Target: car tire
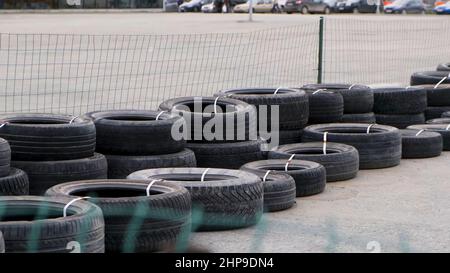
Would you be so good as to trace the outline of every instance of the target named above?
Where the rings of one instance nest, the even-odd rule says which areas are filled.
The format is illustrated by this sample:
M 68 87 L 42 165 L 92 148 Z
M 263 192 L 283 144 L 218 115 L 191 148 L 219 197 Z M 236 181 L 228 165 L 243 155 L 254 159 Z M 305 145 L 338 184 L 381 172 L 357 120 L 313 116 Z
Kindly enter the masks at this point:
M 66 205 L 74 199 L 72 198 L 63 197 L 11 196 L 0 198 L 0 207 L 4 208 L 2 215 L 2 221 L 0 221 L 0 230 L 3 234 L 5 245 L 6 253 L 24 253 L 28 252 L 39 253 L 68 253 L 72 252 L 91 253 L 104 253 L 104 222 L 101 209 L 97 206 L 86 201 L 80 200 L 74 202 L 67 208 L 68 216 L 63 218 L 63 212 Z M 38 211 L 46 211 L 45 217 Z M 40 231 L 36 237 L 36 230 Z M 39 216 L 39 220 L 35 219 Z
M 424 88 L 416 87 L 412 87 L 410 88 L 379 88 L 373 89 L 374 95 L 374 109 L 375 114 L 391 114 L 395 115 L 404 114 L 414 114 L 423 113 L 427 106 L 427 93 Z
M 435 118 L 440 118 L 445 112 L 450 111 L 450 106 L 428 106 L 424 112 L 426 120 L 437 119 Z
M 291 176 L 295 180 L 296 186 L 296 196 L 301 197 L 313 195 L 323 192 L 326 186 L 326 171 L 324 166 L 315 162 L 300 160 L 291 160 L 286 173 L 285 168 L 288 160 L 280 159 L 272 159 L 270 160 L 262 160 L 248 163 L 242 166 L 241 170 L 252 172 L 253 171 L 266 171 L 270 170 L 275 173 L 285 173 Z
M 240 228 L 254 225 L 260 220 L 263 210 L 263 197 L 264 191 L 263 184 L 260 178 L 254 174 L 237 170 L 217 169 L 211 168 L 205 173 L 207 169 L 201 168 L 163 168 L 161 169 L 155 169 L 138 171 L 128 176 L 128 179 L 162 179 L 165 181 L 172 181 L 187 188 L 190 193 L 193 207 L 199 212 L 203 212 L 202 217 L 197 217 L 193 218 L 194 230 L 198 227 L 198 230 L 220 230 Z M 206 180 L 200 181 L 203 173 Z
M 274 212 L 288 209 L 292 207 L 296 202 L 296 186 L 295 181 L 290 175 L 283 173 L 279 173 L 275 174 L 271 172 L 267 173 L 269 171 L 252 170 L 248 170 L 248 171 L 257 175 L 262 179 L 264 188 L 264 212 Z
M 265 159 L 265 154 L 262 150 L 262 146 L 266 143 L 261 140 L 257 140 L 253 141 L 248 141 L 229 143 L 188 143 L 187 147 L 195 153 L 195 157 L 197 161 L 197 166 L 200 167 L 232 169 L 239 169 L 243 164 L 254 161 Z
M 323 153 L 324 142 L 310 142 L 308 143 L 302 143 L 282 145 L 271 150 L 268 154 L 268 159 L 288 159 L 295 153 L 294 159 L 312 161 L 320 164 L 324 166 L 326 170 L 326 178 L 327 182 L 331 182 L 348 180 L 356 177 L 359 169 L 359 155 L 357 150 L 353 146 L 337 143 L 327 143 L 326 148 L 327 154 Z
M 96 204 L 102 210 L 105 223 L 105 251 L 111 253 L 123 252 L 146 253 L 162 250 L 167 247 L 174 247 L 181 236 L 190 233 L 191 203 L 191 198 L 188 191 L 184 187 L 171 183 L 158 181 L 151 185 L 149 197 L 145 194 L 149 184 L 149 180 L 86 180 L 59 184 L 47 190 L 46 196 L 64 196 L 73 198 L 90 196 L 89 202 Z M 150 210 L 155 211 L 153 214 Z
M 282 88 L 248 88 L 244 89 L 234 89 L 224 90 L 217 93 L 214 95 L 221 97 L 225 96 L 243 101 L 251 105 L 255 106 L 259 116 L 260 112 L 265 109 L 260 106 L 267 108 L 267 113 L 265 117 L 268 122 L 271 120 L 271 111 L 273 106 L 278 107 L 279 111 L 279 130 L 295 130 L 304 128 L 308 122 L 309 110 L 309 106 L 308 97 L 303 90 Z M 270 124 L 268 124 L 267 129 L 271 128 Z M 278 94 L 274 94 L 276 90 Z M 258 120 L 258 127 L 260 123 Z
M 107 179 L 107 162 L 105 157 L 101 154 L 95 153 L 94 156 L 87 158 L 71 160 L 49 161 L 12 161 L 11 165 L 24 171 L 27 173 L 29 180 L 29 190 L 31 195 L 43 195 L 47 189 L 57 184 L 71 181 L 97 179 Z
M 399 115 L 392 115 L 376 114 L 376 123 L 383 125 L 387 125 L 395 127 L 401 129 L 403 129 L 411 125 L 417 124 L 421 124 L 425 123 L 425 117 L 423 113 L 419 113 L 421 114 Z
M 427 92 L 427 105 L 430 106 L 449 106 L 450 104 L 450 84 L 442 84 L 438 86 L 432 85 L 418 85 L 418 87 L 420 87 L 424 88 Z
M 373 112 L 369 112 L 369 113 L 348 114 L 344 114 L 341 120 L 342 123 L 364 123 L 369 124 L 376 123 L 376 118 L 374 113 Z
M 302 89 L 311 91 L 315 91 L 321 89 L 325 89 L 329 91 L 338 93 L 342 95 L 344 103 L 344 114 L 348 114 L 365 113 L 372 112 L 373 109 L 374 99 L 373 91 L 367 86 L 361 85 L 339 84 L 310 84 L 302 86 Z
M 194 151 L 187 149 L 180 151 L 180 152 L 162 155 L 136 156 L 112 155 L 105 155 L 108 165 L 108 179 L 125 179 L 130 174 L 137 171 L 145 169 L 176 167 L 197 167 Z
M 0 118 L 4 125 L 0 129 L 0 136 L 8 141 L 11 147 L 11 153 L 12 160 L 28 160 L 32 161 L 55 160 L 68 160 L 89 157 L 94 154 L 95 146 L 95 126 L 91 120 L 84 118 L 65 115 L 35 114 L 16 114 L 12 115 L 2 115 Z
M 425 122 L 428 124 L 450 124 L 450 118 L 446 117 L 444 118 L 439 118 L 428 120 Z
M 446 84 L 450 83 L 449 71 L 426 71 L 424 72 L 419 72 L 413 73 L 411 77 L 410 84 L 413 85 L 436 84 L 440 82 L 444 77 L 448 77 L 441 83 Z
M 309 12 L 308 8 L 305 6 L 304 5 L 301 9 L 301 13 L 304 15 L 308 14 Z
M 438 133 L 434 132 L 424 131 L 420 132 L 420 130 L 404 129 L 400 131 L 402 138 L 402 158 L 424 158 L 435 157 L 440 155 L 443 149 L 443 143 L 442 136 Z
M 374 169 L 392 167 L 400 164 L 401 154 L 401 137 L 398 129 L 394 127 L 382 125 L 370 124 L 342 123 L 344 124 L 333 124 L 313 125 L 305 128 L 302 138 L 303 142 L 309 142 L 322 141 L 324 137 L 324 133 L 328 132 L 326 141 L 346 144 L 354 147 L 359 151 L 360 169 Z M 370 126 L 369 134 L 367 132 Z
M 96 128 L 96 150 L 101 153 L 107 154 L 128 155 L 149 155 L 175 153 L 183 150 L 186 142 L 184 139 L 175 140 L 172 135 L 172 128 L 175 126 L 183 131 L 184 125 L 184 121 L 181 117 L 158 111 L 120 110 L 112 111 L 100 111 L 87 113 L 85 116 L 93 120 Z
M 4 139 L 0 138 L 0 177 L 3 177 L 9 175 L 10 171 L 11 151 L 9 143 Z
M 424 130 L 434 132 L 441 134 L 443 143 L 443 150 L 446 151 L 450 151 L 450 131 L 448 128 L 447 130 L 448 124 L 419 124 L 421 125 L 416 125 L 408 126 L 407 129 L 422 130 Z
M 10 172 L 8 176 L 0 177 L 0 196 L 8 196 L 29 195 L 29 183 L 27 174 L 23 171 L 19 169 L 15 168 L 10 168 Z
M 280 130 L 279 133 L 279 145 L 289 144 L 293 143 L 297 143 L 301 142 L 301 138 L 303 131 L 304 130 Z
M 439 64 L 437 68 L 437 71 L 450 71 L 450 63 L 441 63 L 443 64 Z
M 211 97 L 183 97 L 168 100 L 164 102 L 159 106 L 160 110 L 168 111 L 174 114 L 182 116 L 186 121 L 187 141 L 206 142 L 204 141 L 225 142 L 229 142 L 244 141 L 252 139 L 256 139 L 257 133 L 257 117 L 255 107 L 239 100 L 226 98 L 221 98 L 217 100 L 217 105 L 221 108 L 232 108 L 230 112 L 217 113 L 217 114 L 203 112 L 205 106 L 212 109 L 217 98 Z M 210 123 L 223 125 L 223 132 L 210 137 L 203 135 L 205 126 L 213 126 Z M 194 112 L 191 107 L 202 107 L 202 113 Z M 200 125 L 195 125 L 195 121 L 201 121 L 201 128 L 196 128 Z M 227 139 L 227 135 L 232 135 L 232 139 Z M 197 103 L 196 99 L 201 100 L 202 104 Z
M 330 15 L 331 11 L 329 7 L 326 7 L 324 10 L 324 14 L 328 15 L 329 13 Z
M 344 111 L 344 103 L 343 98 L 341 94 L 327 91 L 305 91 L 308 95 L 309 99 L 309 124 L 330 123 L 336 122 L 340 122 L 342 118 Z

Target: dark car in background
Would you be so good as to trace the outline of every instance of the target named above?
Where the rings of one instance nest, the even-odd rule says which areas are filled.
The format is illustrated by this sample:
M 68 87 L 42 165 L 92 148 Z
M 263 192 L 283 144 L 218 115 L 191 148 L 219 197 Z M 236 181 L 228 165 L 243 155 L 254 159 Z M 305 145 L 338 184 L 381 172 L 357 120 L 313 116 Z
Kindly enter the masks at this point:
M 165 11 L 168 12 L 178 12 L 179 5 L 183 2 L 179 0 L 164 0 L 165 2 Z
M 425 7 L 422 1 L 420 0 L 397 0 L 388 5 L 384 6 L 384 12 L 388 14 L 410 14 L 414 13 L 419 14 L 425 13 Z
M 287 13 L 300 12 L 303 14 L 314 13 L 320 13 L 329 14 L 334 8 L 330 2 L 329 1 L 319 0 L 287 0 L 286 3 L 285 10 Z
M 345 13 L 376 13 L 377 9 L 376 0 L 345 0 L 337 3 L 336 8 L 336 12 Z

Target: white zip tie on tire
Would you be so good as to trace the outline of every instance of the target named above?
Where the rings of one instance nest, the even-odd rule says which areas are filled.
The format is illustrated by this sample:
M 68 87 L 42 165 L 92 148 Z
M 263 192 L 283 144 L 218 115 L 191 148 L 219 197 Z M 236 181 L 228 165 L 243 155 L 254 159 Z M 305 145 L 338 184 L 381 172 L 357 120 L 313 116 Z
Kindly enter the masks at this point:
M 313 95 L 319 92 L 324 91 L 327 89 L 319 89 L 317 90 L 312 93 Z
M 440 84 L 441 84 L 448 78 L 450 78 L 450 72 L 449 75 L 448 75 L 439 81 L 434 87 L 435 90 Z
M 413 86 L 408 86 L 404 89 L 407 90 Z
M 146 192 L 147 196 L 150 196 L 150 191 L 151 185 L 152 187 L 154 183 L 163 181 L 163 179 L 155 179 L 153 180 L 149 183 L 149 184 L 146 189 Z
M 168 111 L 162 111 L 159 113 L 158 114 L 155 119 L 155 120 L 159 120 L 159 117 L 164 113 Z
M 81 200 L 87 199 L 91 198 L 88 196 L 84 196 L 86 197 L 79 197 L 72 200 L 68 203 L 67 203 L 63 209 L 63 217 L 67 217 L 67 210 L 70 206 L 71 205 L 75 202 Z
M 350 90 L 355 86 L 358 84 L 353 84 L 347 89 Z
M 421 133 L 425 131 L 425 129 L 421 129 L 421 130 L 417 132 L 415 136 L 419 136 Z
M 278 87 L 273 94 L 276 95 L 279 90 L 283 88 L 284 87 Z
M 450 128 L 450 124 L 448 124 L 445 130 L 448 131 Z
M 0 128 L 1 128 L 8 124 L 8 122 L 3 122 L 5 123 L 0 124 Z
M 377 124 L 371 124 L 367 127 L 366 134 L 369 134 L 370 132 L 371 127 Z
M 323 154 L 325 155 L 327 154 L 326 150 L 327 152 L 327 136 L 328 132 L 324 132 L 323 141 Z
M 268 170 L 264 176 L 263 178 L 263 182 L 266 182 L 267 176 L 270 174 L 271 170 Z
M 209 168 L 205 169 L 205 170 L 202 174 L 201 178 L 201 182 L 204 182 L 204 179 L 207 173 L 210 169 L 211 168 Z
M 69 124 L 71 124 L 80 116 L 76 116 L 72 118 L 69 122 Z
M 288 170 L 288 167 L 291 162 L 295 156 L 295 154 L 292 154 L 291 156 L 286 163 L 285 168 L 285 172 L 289 171 Z
M 217 102 L 220 97 L 219 96 L 217 97 L 216 98 L 214 102 L 214 113 L 217 114 Z

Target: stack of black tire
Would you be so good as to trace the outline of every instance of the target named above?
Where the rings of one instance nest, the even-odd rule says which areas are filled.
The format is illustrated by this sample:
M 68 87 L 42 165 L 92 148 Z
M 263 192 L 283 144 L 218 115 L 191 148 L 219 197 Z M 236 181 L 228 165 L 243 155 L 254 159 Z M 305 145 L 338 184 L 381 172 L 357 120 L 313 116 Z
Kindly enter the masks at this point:
M 323 97 L 327 96 L 331 101 L 334 97 L 335 102 L 333 106 L 329 106 L 332 108 L 324 109 L 320 112 L 325 112 L 329 110 L 336 113 L 330 115 L 333 117 L 315 123 L 331 123 L 335 122 L 352 123 L 375 123 L 375 116 L 373 112 L 374 97 L 371 88 L 365 85 L 351 84 L 309 84 L 303 86 L 302 89 L 307 90 L 313 100 L 314 98 L 321 99 L 320 91 L 318 93 L 317 90 L 325 90 L 331 92 L 341 94 L 343 98 L 343 115 L 339 120 L 340 110 L 340 100 L 338 96 L 325 93 L 321 95 Z M 324 107 L 325 103 L 319 101 L 316 107 Z M 313 124 L 314 119 L 308 123 Z M 312 94 L 317 91 L 316 95 Z
M 186 149 L 186 141 L 182 135 L 185 125 L 184 120 L 178 116 L 159 111 L 123 110 L 116 110 L 112 111 L 98 111 L 85 114 L 86 118 L 92 119 L 95 125 L 97 133 L 96 138 L 97 143 L 96 150 L 105 155 L 108 163 L 108 179 L 122 179 L 133 172 L 144 169 L 170 167 L 196 167 L 196 160 L 193 151 Z M 172 128 L 177 128 L 180 134 L 179 137 L 172 135 Z
M 45 114 L 18 114 L 0 116 L 1 123 L 0 136 L 8 141 L 11 147 L 11 166 L 25 171 L 28 175 L 30 195 L 43 195 L 46 189 L 60 183 L 76 180 L 106 178 L 107 170 L 107 162 L 103 155 L 95 153 L 95 127 L 92 121 L 84 118 L 65 115 Z
M 373 89 L 374 95 L 374 110 L 377 124 L 389 125 L 397 128 L 402 129 L 414 124 L 421 124 L 425 123 L 425 117 L 424 113 L 427 106 L 427 94 L 426 90 L 420 87 L 408 87 L 404 88 L 391 87 L 387 88 L 377 88 Z
M 323 87 L 325 85 L 317 84 L 309 84 L 301 87 L 301 89 L 307 93 L 309 102 L 309 117 L 308 124 L 312 124 L 331 123 L 341 122 L 344 112 L 344 99 L 342 95 L 337 92 L 333 92 Z
M 0 196 L 15 195 L 27 195 L 29 192 L 29 186 L 28 177 L 24 171 L 10 166 L 11 160 L 11 151 L 10 147 L 8 143 L 5 139 L 0 138 Z
M 228 98 L 200 97 L 185 97 L 181 98 L 170 99 L 160 104 L 160 110 L 169 112 L 176 115 L 183 117 L 186 122 L 186 127 L 187 147 L 194 151 L 198 167 L 209 167 L 231 169 L 237 169 L 242 165 L 248 162 L 262 159 L 265 155 L 262 150 L 262 146 L 266 142 L 257 138 L 257 120 L 255 107 L 239 100 Z
M 224 97 L 224 96 L 243 101 L 256 107 L 258 119 L 258 135 L 263 138 L 267 139 L 263 133 L 278 130 L 279 132 L 279 144 L 284 144 L 300 142 L 303 129 L 307 125 L 309 114 L 309 106 L 308 97 L 304 91 L 295 89 L 283 88 L 246 88 L 244 89 L 235 89 L 223 90 L 215 94 L 216 97 Z M 274 120 L 276 124 L 272 124 L 272 111 L 278 111 L 278 123 Z

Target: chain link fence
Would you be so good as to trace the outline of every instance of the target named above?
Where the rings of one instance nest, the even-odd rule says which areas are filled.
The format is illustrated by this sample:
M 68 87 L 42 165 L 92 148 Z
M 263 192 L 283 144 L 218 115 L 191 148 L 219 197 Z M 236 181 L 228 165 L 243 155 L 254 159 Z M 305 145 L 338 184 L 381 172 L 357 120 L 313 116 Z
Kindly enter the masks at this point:
M 43 112 L 80 114 L 93 110 L 128 108 L 143 109 L 155 109 L 161 101 L 174 97 L 198 95 L 210 95 L 223 88 L 296 86 L 317 81 L 319 44 L 321 38 L 319 34 L 319 18 L 293 26 L 240 33 L 181 35 L 82 35 L 60 34 L 0 34 L 0 96 L 1 112 Z M 445 34 L 450 28 L 450 20 L 442 17 L 418 19 L 413 16 L 389 17 L 368 16 L 367 19 L 354 19 L 350 17 L 326 17 L 323 38 L 323 82 L 378 83 L 394 83 L 407 84 L 412 71 L 432 69 L 439 63 L 450 60 L 450 36 Z

